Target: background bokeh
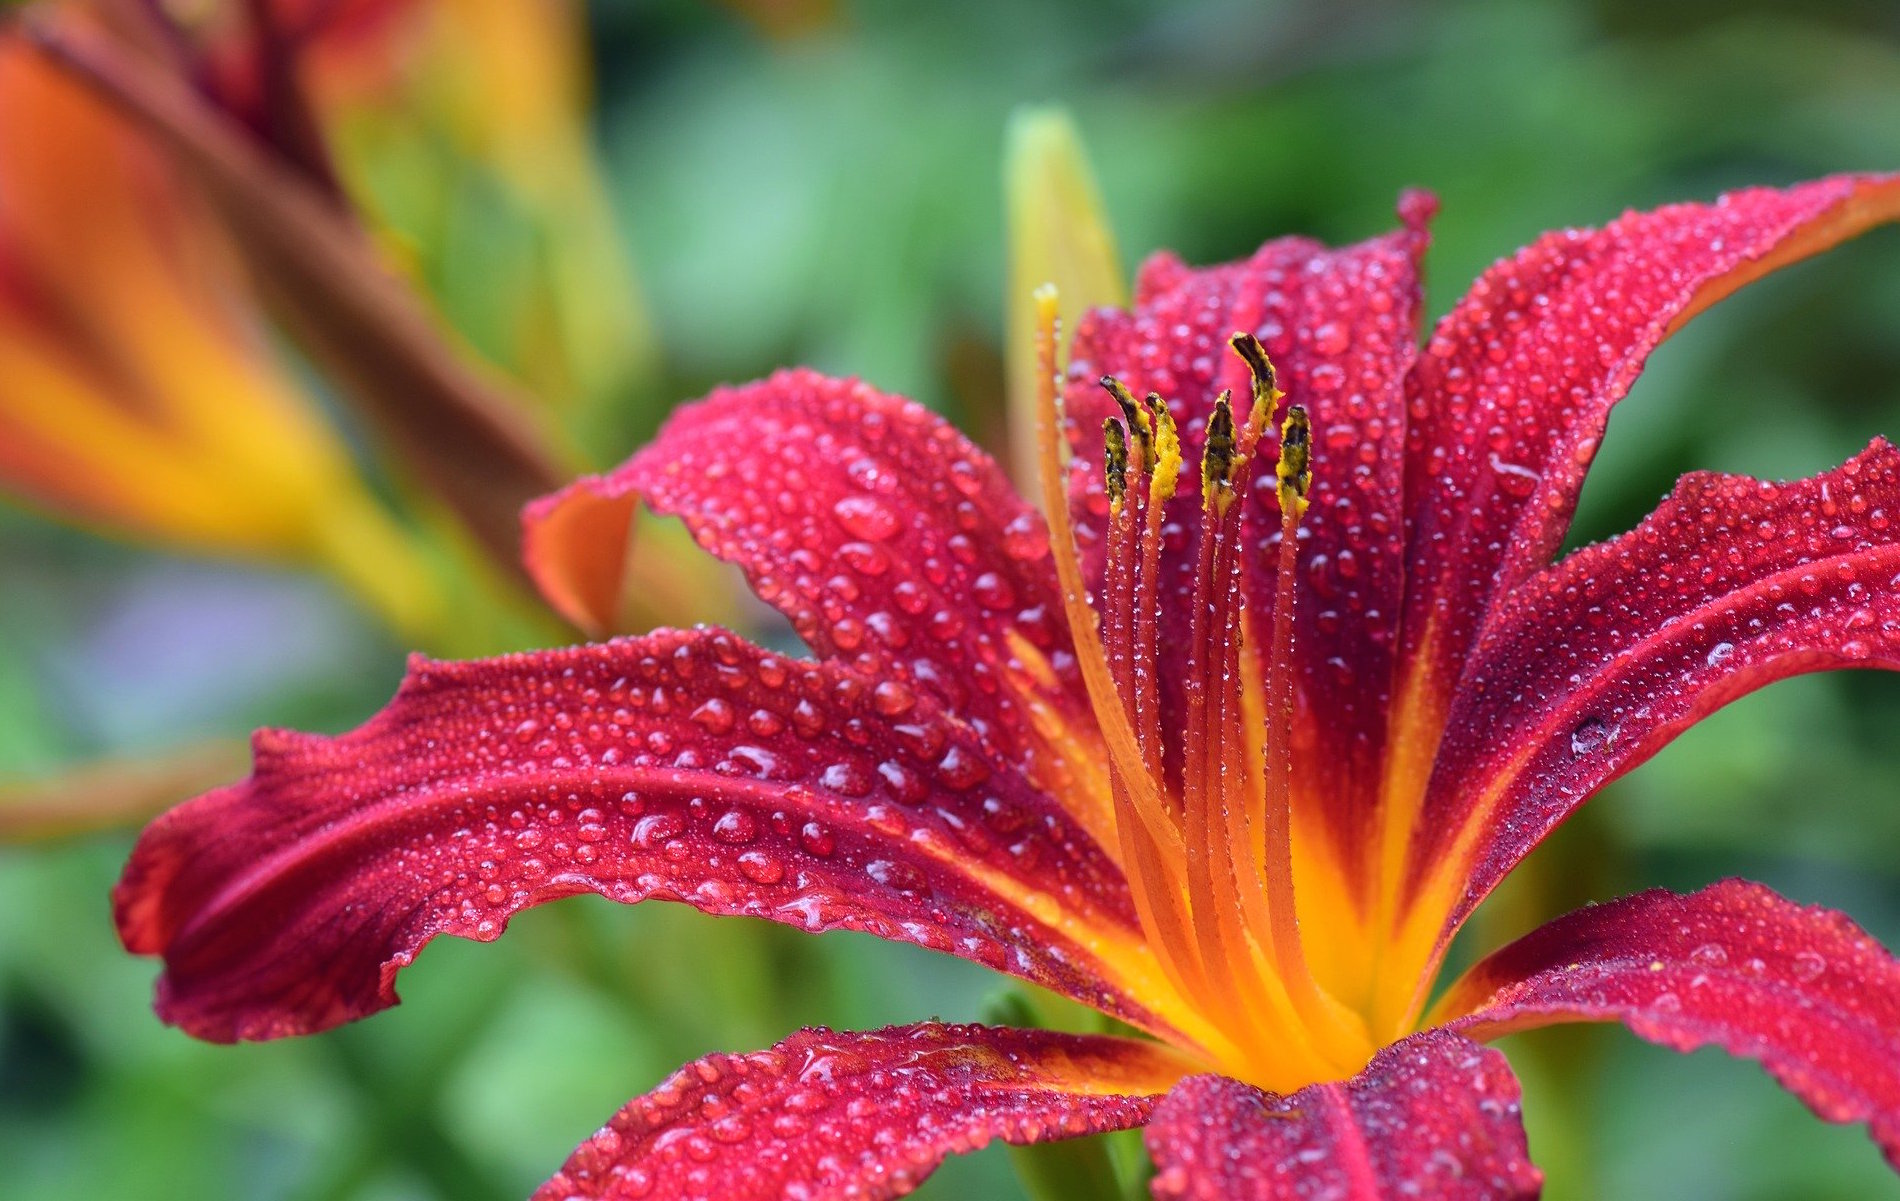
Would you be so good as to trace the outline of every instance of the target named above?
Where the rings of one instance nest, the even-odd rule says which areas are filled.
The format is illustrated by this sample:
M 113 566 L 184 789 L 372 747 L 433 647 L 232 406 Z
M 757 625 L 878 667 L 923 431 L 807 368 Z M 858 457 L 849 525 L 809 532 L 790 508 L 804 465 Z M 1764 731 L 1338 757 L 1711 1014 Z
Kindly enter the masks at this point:
M 1004 250 L 998 168 L 1007 114 L 1020 102 L 1066 103 L 1089 143 L 1124 254 L 1171 246 L 1196 262 L 1232 257 L 1283 231 L 1352 240 L 1386 228 L 1400 187 L 1424 184 L 1441 195 L 1428 304 L 1440 313 L 1480 268 L 1546 229 L 1741 185 L 1900 165 L 1900 9 L 1856 0 L 1477 0 L 1431 5 L 1385 0 L 967 0 L 951 5 L 845 4 L 797 37 L 736 11 L 806 6 L 600 0 L 591 8 L 599 148 L 654 331 L 659 362 L 597 420 L 590 457 L 609 462 L 650 432 L 670 403 L 793 361 L 864 377 L 937 406 L 988 439 L 999 433 Z M 299 1201 L 520 1198 L 624 1099 L 696 1054 L 766 1045 L 797 1025 L 978 1018 L 996 979 L 965 965 L 843 934 L 818 939 L 656 905 L 625 911 L 589 897 L 530 912 L 496 945 L 440 942 L 405 977 L 405 1006 L 359 1026 L 288 1044 L 214 1049 L 159 1026 L 146 1007 L 153 966 L 118 952 L 105 904 L 130 834 L 0 852 L 0 1197 Z M 142 552 L 0 507 L 0 778 L 275 724 L 337 731 L 364 719 L 395 687 L 404 650 L 327 586 L 300 576 Z M 1608 791 L 1550 843 L 1485 911 L 1472 938 L 1492 942 L 1577 903 L 1659 883 L 1687 889 L 1733 873 L 1851 912 L 1890 947 L 1900 939 L 1900 678 L 1868 672 L 1796 679 L 1735 704 Z M 1578 520 L 1578 542 L 1624 530 L 1691 467 L 1797 476 L 1840 462 L 1876 432 L 1900 436 L 1900 230 L 1887 229 L 1772 279 L 1710 313 L 1663 350 L 1612 424 Z M 1684 1058 L 1611 1030 L 1566 1030 L 1513 1039 L 1532 1143 L 1556 1198 L 1862 1198 L 1900 1194 L 1862 1131 L 1817 1123 L 1751 1066 L 1708 1051 Z M 923 1196 L 1019 1197 L 1006 1156 L 994 1150 L 947 1166 Z M 445 313 L 479 312 L 483 278 L 436 277 Z

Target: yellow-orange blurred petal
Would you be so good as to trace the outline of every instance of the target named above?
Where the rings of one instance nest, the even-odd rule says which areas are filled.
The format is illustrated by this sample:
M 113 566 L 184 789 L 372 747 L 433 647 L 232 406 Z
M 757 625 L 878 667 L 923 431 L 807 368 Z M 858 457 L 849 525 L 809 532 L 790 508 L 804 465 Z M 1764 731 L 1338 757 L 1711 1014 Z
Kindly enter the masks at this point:
M 196 199 L 132 128 L 17 38 L 0 39 L 0 133 L 0 487 L 51 511 L 95 526 L 188 549 L 334 565 L 407 635 L 426 631 L 438 603 L 398 530 L 366 491 L 343 447 L 271 355 L 237 261 Z
M 564 474 L 564 456 L 504 384 L 464 358 L 413 296 L 389 276 L 353 223 L 301 174 L 264 154 L 235 124 L 201 102 L 183 83 L 111 41 L 79 31 L 33 27 L 41 53 L 128 115 L 209 200 L 259 286 L 297 336 L 351 393 L 414 470 L 459 514 L 501 564 L 515 564 L 516 510 L 527 498 L 551 488 Z

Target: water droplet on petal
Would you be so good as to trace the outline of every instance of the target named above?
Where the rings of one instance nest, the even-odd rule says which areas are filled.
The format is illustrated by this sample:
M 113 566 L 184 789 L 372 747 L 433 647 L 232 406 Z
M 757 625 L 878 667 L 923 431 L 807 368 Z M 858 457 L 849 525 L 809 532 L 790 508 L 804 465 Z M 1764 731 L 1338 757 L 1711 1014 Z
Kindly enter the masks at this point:
M 1611 741 L 1614 731 L 1600 719 L 1594 716 L 1585 719 L 1572 730 L 1570 742 L 1573 754 L 1579 756 L 1591 753 L 1601 749 Z
M 1314 329 L 1312 335 L 1315 349 L 1325 355 L 1336 355 L 1342 353 L 1350 346 L 1351 338 L 1349 329 L 1339 322 L 1325 322 Z
M 831 833 L 819 822 L 809 821 L 802 826 L 799 833 L 799 841 L 802 848 L 811 855 L 822 858 L 830 856 L 835 851 L 835 840 Z
M 738 865 L 742 874 L 755 883 L 765 885 L 776 884 L 784 878 L 786 868 L 778 858 L 761 851 L 748 851 L 738 856 Z
M 871 542 L 884 541 L 896 533 L 899 527 L 898 518 L 883 501 L 868 495 L 856 495 L 843 498 L 835 503 L 833 511 L 841 526 L 855 537 Z
M 712 834 L 719 841 L 734 845 L 742 845 L 754 841 L 758 834 L 757 821 L 745 810 L 735 809 L 724 813 L 714 824 Z
M 735 723 L 735 715 L 731 705 L 723 699 L 715 697 L 704 702 L 693 711 L 690 718 L 709 733 L 719 735 L 730 733 Z
M 1007 610 L 1016 604 L 1016 593 L 1007 580 L 996 572 L 984 572 L 971 583 L 971 593 L 980 605 L 993 611 Z

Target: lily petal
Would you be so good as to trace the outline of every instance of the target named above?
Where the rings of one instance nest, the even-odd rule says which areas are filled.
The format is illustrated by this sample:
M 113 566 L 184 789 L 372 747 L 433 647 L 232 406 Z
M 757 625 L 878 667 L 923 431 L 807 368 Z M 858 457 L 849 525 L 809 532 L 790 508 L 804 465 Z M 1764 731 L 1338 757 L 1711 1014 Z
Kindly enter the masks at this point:
M 1631 533 L 1581 550 L 1523 581 L 1499 601 L 1464 669 L 1468 684 L 1454 704 L 1413 853 L 1463 884 L 1448 931 L 1540 840 L 1603 784 L 1638 765 L 1694 722 L 1749 691 L 1797 673 L 1847 667 L 1900 667 L 1900 449 L 1879 439 L 1842 467 L 1796 483 L 1774 483 L 1710 472 L 1687 475 L 1657 510 Z
M 880 1201 L 909 1193 L 949 1155 L 977 1150 L 995 1138 L 1021 1145 L 1139 1126 L 1185 1065 L 1158 1044 L 1122 1038 L 925 1022 L 861 1034 L 805 1029 L 768 1050 L 747 1055 L 714 1054 L 682 1068 L 652 1092 L 631 1102 L 575 1153 L 534 1196 L 534 1201 L 628 1201 L 650 1197 L 694 1201 L 815 1201 L 834 1198 Z
M 600 606 L 617 590 L 628 519 L 642 500 L 661 513 L 678 515 L 708 551 L 743 568 L 760 597 L 779 608 L 816 653 L 937 698 L 972 726 L 998 757 L 1023 767 L 1053 792 L 1067 785 L 1067 773 L 1093 767 L 1088 754 L 1061 755 L 1039 732 L 1051 719 L 1087 749 L 1096 735 L 1073 660 L 1043 520 L 1013 493 L 997 465 L 937 415 L 861 383 L 793 369 L 756 383 L 720 390 L 676 413 L 654 441 L 609 475 L 585 479 L 531 505 L 524 515 L 525 559 L 547 598 L 583 627 L 597 628 L 612 615 Z M 1098 796 L 1090 828 L 1104 834 L 1106 801 Z M 1092 791 L 1068 788 L 1086 812 Z
M 1502 594 L 1545 565 L 1560 544 L 1611 409 L 1627 392 L 1653 349 L 1696 314 L 1744 284 L 1900 216 L 1900 176 L 1838 176 L 1784 190 L 1757 188 L 1729 193 L 1713 204 L 1682 204 L 1624 216 L 1601 229 L 1556 231 L 1486 272 L 1435 331 L 1413 375 L 1406 472 L 1406 512 L 1411 516 L 1404 623 L 1405 667 L 1395 736 L 1428 751 L 1484 617 Z
M 265 730 L 255 738 L 252 778 L 171 811 L 144 833 L 114 894 L 117 927 L 128 950 L 165 957 L 156 1003 L 162 1018 L 214 1042 L 315 1032 L 395 1004 L 394 977 L 438 933 L 491 941 L 522 908 L 588 891 L 624 902 L 678 900 L 707 912 L 769 918 L 812 931 L 851 928 L 956 954 L 1036 982 L 1164 1034 L 1172 1031 L 1122 995 L 1156 996 L 1125 885 L 1113 865 L 1059 809 L 926 698 L 895 692 L 840 665 L 787 661 L 720 630 L 698 630 L 469 663 L 416 662 L 393 702 L 362 728 L 335 738 Z
M 1359 1075 L 1348 1081 L 1313 1085 L 1284 1097 L 1221 1076 L 1203 1075 L 1186 1079 L 1157 1107 L 1145 1134 L 1159 1172 L 1151 1185 L 1157 1201 L 1274 1201 L 1323 1196 L 1338 1201 L 1378 1201 L 1397 1196 L 1435 1197 L 1453 1201 L 1501 1201 L 1538 1196 L 1543 1176 L 1530 1162 L 1519 1110 L 1520 1089 L 1502 1054 L 1441 1029 L 1420 1034 L 1382 1050 Z
M 1687 896 L 1656 889 L 1568 914 L 1480 961 L 1447 993 L 1438 1010 L 1451 1027 L 1478 1039 L 1568 1021 L 1621 1021 L 1641 1038 L 1684 1052 L 1710 1044 L 1759 1061 L 1774 1078 L 1827 1121 L 1866 1121 L 1889 1162 L 1900 1170 L 1900 963 L 1844 914 L 1791 902 L 1759 884 L 1733 878 Z

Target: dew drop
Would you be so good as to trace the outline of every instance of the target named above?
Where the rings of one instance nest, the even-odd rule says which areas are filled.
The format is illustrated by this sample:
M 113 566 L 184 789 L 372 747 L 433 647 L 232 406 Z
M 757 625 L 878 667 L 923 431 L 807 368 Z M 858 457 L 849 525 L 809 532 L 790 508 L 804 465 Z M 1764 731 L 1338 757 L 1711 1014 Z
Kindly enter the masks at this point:
M 872 787 L 872 781 L 867 773 L 858 765 L 847 762 L 839 762 L 827 766 L 820 775 L 819 786 L 847 797 L 861 797 L 867 795 Z
M 953 746 L 944 755 L 937 767 L 939 777 L 947 787 L 960 791 L 970 789 L 981 783 L 989 777 L 989 768 L 979 757 L 959 746 Z
M 635 823 L 630 840 L 641 849 L 650 850 L 656 849 L 669 840 L 676 838 L 683 830 L 683 823 L 677 815 L 669 813 L 657 813 L 641 818 Z
M 899 525 L 897 517 L 885 503 L 870 495 L 856 495 L 840 499 L 833 507 L 834 514 L 841 526 L 855 537 L 871 542 L 884 541 L 896 533 Z
M 776 857 L 761 851 L 747 851 L 738 856 L 738 865 L 742 874 L 755 883 L 766 885 L 776 884 L 784 878 L 785 868 L 782 862 Z
M 820 822 L 808 821 L 799 830 L 799 841 L 802 848 L 810 854 L 822 858 L 830 856 L 835 850 L 835 838 Z
M 878 884 L 903 892 L 921 892 L 925 887 L 925 881 L 921 872 L 909 865 L 889 860 L 871 860 L 864 867 L 865 874 Z
M 704 702 L 691 714 L 691 719 L 709 733 L 717 735 L 725 734 L 731 731 L 735 722 L 735 716 L 731 705 L 721 698 L 714 697 Z
M 908 712 L 915 706 L 915 695 L 907 685 L 895 679 L 886 679 L 879 682 L 873 691 L 873 706 L 881 714 L 888 717 L 898 717 Z
M 1023 561 L 1034 561 L 1042 558 L 1050 551 L 1047 529 L 1040 517 L 1032 512 L 1023 512 L 1009 522 L 1003 532 L 1003 549 L 1010 557 Z
M 714 824 L 712 832 L 715 839 L 731 845 L 745 845 L 755 840 L 758 833 L 757 821 L 748 813 L 740 809 L 733 809 L 722 815 Z
M 1588 717 L 1571 731 L 1571 749 L 1574 755 L 1580 756 L 1598 751 L 1608 744 L 1613 736 L 1613 730 L 1599 718 Z
M 1498 485 L 1506 494 L 1521 499 L 1529 497 L 1541 481 L 1541 474 L 1529 467 L 1504 461 L 1494 452 L 1489 459 L 1490 466 L 1498 477 Z
M 1313 329 L 1313 338 L 1315 349 L 1325 355 L 1336 355 L 1345 351 L 1350 345 L 1350 332 L 1343 324 L 1336 322 L 1326 322 Z
M 882 548 L 871 543 L 853 541 L 840 546 L 837 552 L 840 559 L 848 566 L 862 575 L 873 577 L 881 576 L 888 571 L 890 564 L 889 554 Z
M 971 593 L 980 605 L 992 611 L 1004 611 L 1016 604 L 1016 592 L 1007 580 L 996 572 L 984 572 L 971 583 Z

